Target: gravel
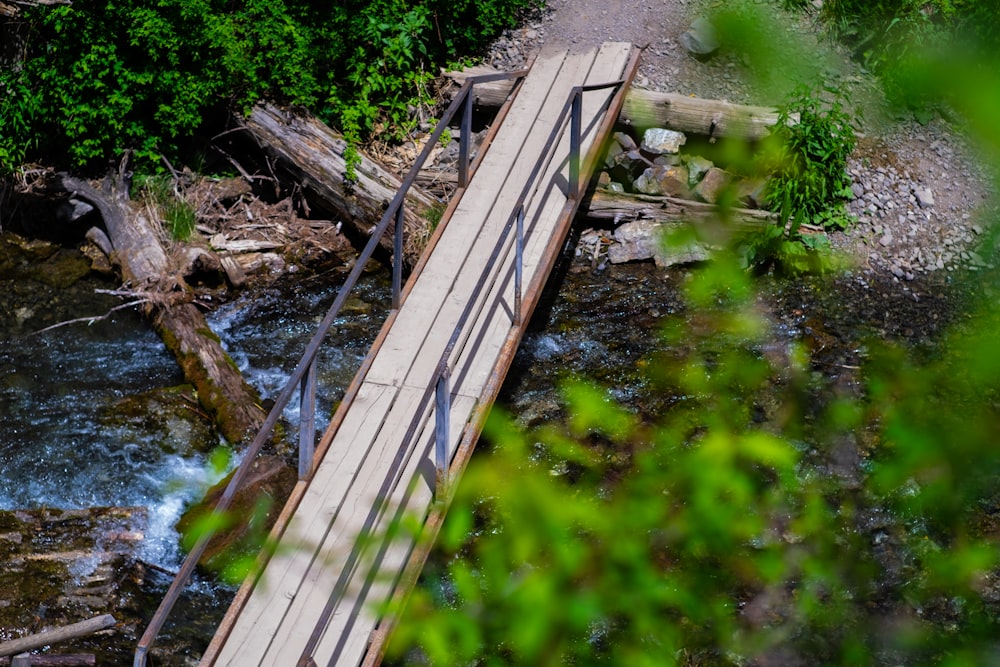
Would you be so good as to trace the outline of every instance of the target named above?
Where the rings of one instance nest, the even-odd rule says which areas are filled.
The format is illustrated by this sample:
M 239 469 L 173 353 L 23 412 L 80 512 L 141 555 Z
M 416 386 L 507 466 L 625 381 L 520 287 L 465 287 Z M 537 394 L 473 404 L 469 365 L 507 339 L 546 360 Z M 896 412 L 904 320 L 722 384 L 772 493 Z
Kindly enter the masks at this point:
M 878 99 L 876 82 L 841 50 L 819 41 L 814 17 L 807 14 L 798 18 L 793 34 L 826 54 L 822 71 L 827 83 L 846 89 L 865 111 L 857 117 L 859 141 L 848 165 L 854 196 L 848 208 L 858 221 L 846 231 L 830 233 L 831 244 L 855 260 L 856 272 L 881 274 L 896 282 L 936 276 L 943 277 L 959 269 L 977 270 L 992 263 L 994 255 L 978 248 L 987 224 L 983 219 L 989 203 L 990 179 L 966 139 L 945 120 L 938 118 L 925 125 L 888 118 Z M 606 0 L 549 0 L 548 7 L 530 16 L 521 28 L 510 31 L 492 45 L 486 59 L 489 64 L 507 70 L 521 67 L 546 44 L 582 49 L 606 41 L 630 41 L 644 49 L 634 86 L 748 104 L 778 104 L 781 98 L 767 99 L 769 88 L 750 84 L 743 63 L 725 50 L 708 59 L 696 59 L 681 46 L 680 37 L 699 16 L 697 2 L 685 0 L 623 0 L 613 5 Z

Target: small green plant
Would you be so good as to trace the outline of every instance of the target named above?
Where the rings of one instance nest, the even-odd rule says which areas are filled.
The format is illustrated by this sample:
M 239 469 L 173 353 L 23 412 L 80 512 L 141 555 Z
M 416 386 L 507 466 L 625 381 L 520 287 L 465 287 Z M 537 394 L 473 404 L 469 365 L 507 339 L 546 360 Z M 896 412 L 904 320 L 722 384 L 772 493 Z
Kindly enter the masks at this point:
M 825 228 L 843 228 L 846 222 L 842 205 L 849 193 L 851 181 L 846 169 L 847 160 L 854 148 L 856 140 L 850 117 L 844 109 L 842 93 L 830 88 L 823 88 L 830 100 L 822 99 L 813 88 L 798 87 L 789 102 L 780 109 L 779 119 L 766 143 L 762 161 L 765 173 L 772 174 L 765 196 L 767 207 L 779 213 L 779 221 L 783 223 L 798 221 L 821 225 Z
M 189 239 L 195 230 L 197 222 L 197 215 L 194 208 L 175 191 L 171 178 L 164 176 L 149 176 L 141 179 L 140 188 L 147 201 L 161 212 L 163 221 L 170 234 L 171 238 L 177 241 L 185 241 Z

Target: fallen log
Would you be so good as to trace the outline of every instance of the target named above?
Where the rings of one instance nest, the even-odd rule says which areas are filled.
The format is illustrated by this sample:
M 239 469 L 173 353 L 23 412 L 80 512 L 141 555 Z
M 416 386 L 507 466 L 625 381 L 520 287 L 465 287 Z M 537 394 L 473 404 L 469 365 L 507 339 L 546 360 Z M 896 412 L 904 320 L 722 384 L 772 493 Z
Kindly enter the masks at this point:
M 342 222 L 346 233 L 353 231 L 355 238 L 365 238 L 381 218 L 389 202 L 393 199 L 401 184 L 399 179 L 368 157 L 360 155 L 360 161 L 354 168 L 355 180 L 347 179 L 348 167 L 345 155 L 348 145 L 344 138 L 317 118 L 307 112 L 282 109 L 270 104 L 262 104 L 254 107 L 244 121 L 244 126 L 264 151 L 276 159 L 279 166 L 303 187 L 309 205 L 320 209 Z M 430 223 L 424 215 L 439 202 L 417 188 L 411 188 L 406 195 L 404 261 L 412 266 L 422 253 L 424 240 L 429 236 Z M 381 243 L 387 253 L 392 253 L 392 237 L 388 233 Z
M 676 223 L 718 220 L 722 214 L 736 229 L 749 231 L 760 229 L 763 225 L 776 222 L 776 216 L 769 211 L 741 208 L 729 208 L 722 212 L 717 205 L 672 197 L 610 192 L 602 189 L 597 189 L 581 204 L 580 213 L 593 222 L 618 224 L 643 220 L 661 223 Z
M 153 222 L 130 204 L 127 185 L 121 175 L 106 179 L 103 189 L 99 190 L 83 180 L 60 173 L 53 187 L 71 193 L 93 205 L 100 213 L 113 249 L 111 261 L 119 266 L 123 279 L 132 289 L 150 295 L 146 309 L 155 329 L 177 360 L 187 379 L 195 388 L 202 408 L 211 415 L 220 433 L 230 442 L 238 443 L 249 433 L 256 433 L 266 416 L 257 393 L 244 379 L 199 310 L 192 302 L 186 286 L 168 257 Z
M 487 108 L 498 108 L 506 101 L 516 81 L 511 79 L 476 84 L 472 92 L 474 105 Z M 470 67 L 460 70 L 443 72 L 444 76 L 452 80 L 460 87 L 464 84 L 465 80 L 471 77 L 483 75 L 498 74 L 501 70 L 490 66 L 480 65 Z
M 640 128 L 659 127 L 716 138 L 723 137 L 757 140 L 767 136 L 770 128 L 777 123 L 779 115 L 777 110 L 769 107 L 741 105 L 724 101 L 691 97 L 679 93 L 659 92 L 635 88 L 630 88 L 619 118 L 620 122 Z M 513 82 L 503 80 L 476 85 L 474 92 L 476 104 L 485 107 L 499 106 L 505 101 L 513 86 Z M 496 72 L 493 68 L 479 66 L 459 71 L 444 72 L 444 76 L 461 85 L 467 77 Z M 797 122 L 797 116 L 793 115 L 792 120 Z
M 30 654 L 25 656 L 0 657 L 0 667 L 19 667 L 19 663 L 35 667 L 96 667 L 96 656 L 92 654 L 65 654 L 59 655 L 37 654 Z
M 741 105 L 725 101 L 697 98 L 675 93 L 669 93 L 632 89 L 626 98 L 620 117 L 621 122 L 641 128 L 658 127 L 707 136 L 711 139 L 722 137 L 750 140 L 757 140 L 767 136 L 771 127 L 778 123 L 779 115 L 777 110 L 769 107 Z M 797 123 L 797 115 L 792 115 L 792 121 Z
M 112 627 L 117 623 L 115 619 L 110 613 L 94 618 L 20 638 L 3 642 L 0 642 L 0 656 L 10 656 L 77 638 L 91 634 Z

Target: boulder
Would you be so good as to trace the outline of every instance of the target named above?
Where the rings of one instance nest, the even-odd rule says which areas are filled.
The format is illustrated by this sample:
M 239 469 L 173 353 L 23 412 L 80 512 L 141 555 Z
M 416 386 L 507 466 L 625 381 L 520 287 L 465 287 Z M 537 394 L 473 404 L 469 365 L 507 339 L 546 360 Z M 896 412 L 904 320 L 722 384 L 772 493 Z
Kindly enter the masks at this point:
M 645 131 L 641 145 L 641 149 L 646 152 L 655 155 L 668 154 L 675 154 L 679 152 L 681 146 L 686 143 L 686 136 L 684 133 L 662 128 L 650 128 Z
M 697 58 L 702 59 L 710 56 L 720 47 L 714 26 L 704 16 L 695 19 L 689 29 L 680 35 L 679 42 L 688 52 Z
M 689 179 L 689 184 L 692 186 L 696 185 L 709 170 L 714 167 L 714 163 L 710 160 L 701 156 L 690 156 L 687 160 L 686 164 L 688 169 Z
M 765 203 L 764 199 L 769 181 L 767 178 L 748 178 L 740 181 L 736 186 L 736 192 L 737 198 L 740 204 L 748 208 L 765 208 Z
M 633 186 L 636 191 L 648 195 L 664 195 L 685 198 L 689 196 L 687 169 L 683 165 L 669 166 L 656 165 L 646 169 L 640 177 L 634 181 Z
M 607 165 L 611 180 L 621 182 L 630 183 L 640 175 L 648 168 L 652 166 L 652 163 L 636 149 L 624 150 L 615 154 Z
M 632 136 L 624 132 L 615 132 L 612 138 L 623 147 L 626 151 L 638 149 L 638 146 Z
M 932 191 L 928 188 L 915 188 L 913 193 L 917 200 L 917 202 L 921 208 L 928 208 L 933 207 L 935 202 Z
M 701 180 L 693 190 L 693 194 L 697 200 L 712 204 L 717 202 L 723 190 L 727 188 L 732 180 L 731 175 L 722 169 L 715 167 L 710 167 Z
M 653 259 L 657 266 L 663 268 L 675 265 L 707 260 L 708 256 L 707 250 L 699 244 L 690 244 L 679 247 L 664 243 L 664 235 L 675 226 L 646 220 L 639 220 L 621 225 L 614 232 L 614 242 L 608 247 L 608 259 L 613 263 L 620 263 Z

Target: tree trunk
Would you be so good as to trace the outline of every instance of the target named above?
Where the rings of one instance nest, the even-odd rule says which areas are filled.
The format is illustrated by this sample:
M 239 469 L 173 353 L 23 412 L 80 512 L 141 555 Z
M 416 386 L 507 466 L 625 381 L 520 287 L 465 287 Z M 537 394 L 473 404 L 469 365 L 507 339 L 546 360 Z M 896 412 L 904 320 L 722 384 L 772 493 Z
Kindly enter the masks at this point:
M 103 192 L 76 178 L 60 175 L 58 187 L 94 205 L 101 214 L 113 248 L 112 261 L 119 265 L 123 279 L 134 290 L 148 294 L 151 300 L 146 313 L 151 316 L 154 327 L 178 361 L 188 381 L 195 387 L 200 404 L 213 418 L 219 432 L 230 442 L 237 443 L 260 428 L 266 416 L 257 393 L 244 379 L 190 298 L 182 279 L 171 264 L 153 225 L 143 213 L 134 211 L 129 205 L 127 189 L 119 177 L 113 185 L 107 182 Z
M 778 111 L 768 107 L 742 105 L 716 100 L 695 98 L 675 93 L 667 93 L 631 88 L 628 92 L 619 120 L 623 123 L 641 128 L 659 127 L 716 138 L 726 137 L 756 140 L 766 136 L 771 126 L 777 123 Z M 515 82 L 502 80 L 477 85 L 474 90 L 475 104 L 487 107 L 499 106 L 505 101 Z M 460 84 L 468 77 L 498 71 L 488 67 L 477 67 L 458 71 L 444 72 L 445 76 Z M 797 115 L 793 115 L 792 120 L 797 122 Z
M 363 154 L 355 167 L 356 181 L 348 182 L 345 155 L 347 144 L 344 138 L 308 112 L 283 110 L 269 104 L 255 106 L 244 122 L 245 127 L 268 154 L 303 187 L 310 205 L 321 209 L 338 218 L 347 231 L 353 231 L 355 238 L 365 238 L 380 219 L 401 185 L 399 179 Z M 404 260 L 411 267 L 420 256 L 431 225 L 424 216 L 438 202 L 419 189 L 411 187 L 406 198 Z M 391 255 L 392 237 L 387 234 L 381 245 Z
M 757 140 L 767 136 L 771 127 L 777 123 L 779 114 L 775 109 L 767 107 L 739 105 L 724 101 L 696 98 L 676 93 L 665 93 L 632 88 L 626 98 L 620 118 L 622 122 L 641 128 L 659 127 L 716 138 L 723 137 Z M 797 123 L 797 114 L 791 119 Z
M 619 224 L 632 221 L 643 220 L 664 223 L 691 222 L 708 219 L 718 218 L 720 211 L 716 205 L 670 197 L 617 193 L 599 189 L 593 192 L 589 198 L 582 203 L 580 210 L 582 215 L 595 222 Z M 739 229 L 759 229 L 762 225 L 776 222 L 774 214 L 763 210 L 739 208 L 731 208 L 726 211 L 727 219 Z

